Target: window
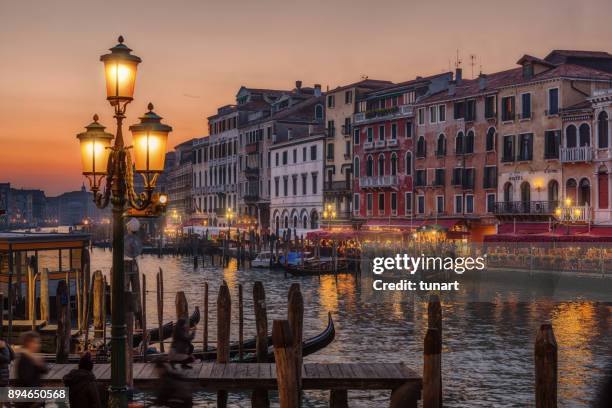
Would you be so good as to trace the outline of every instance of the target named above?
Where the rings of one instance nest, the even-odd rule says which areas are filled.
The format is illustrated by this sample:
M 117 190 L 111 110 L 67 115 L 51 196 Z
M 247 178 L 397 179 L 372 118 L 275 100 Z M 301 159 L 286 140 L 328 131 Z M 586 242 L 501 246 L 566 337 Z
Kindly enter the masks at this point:
M 368 127 L 367 130 L 367 142 L 372 143 L 373 141 L 373 129 L 372 127 Z
M 316 173 L 312 173 L 312 192 L 313 194 L 317 194 L 317 181 L 318 173 L 314 172 Z
M 385 158 L 384 154 L 380 154 L 378 160 L 378 176 L 384 176 L 385 174 Z
M 407 121 L 406 123 L 405 130 L 406 133 L 405 134 L 406 138 L 412 138 L 412 123 L 411 121 Z
M 392 215 L 396 215 L 397 213 L 397 193 L 395 192 L 391 192 L 390 195 L 390 199 L 391 213 Z
M 454 210 L 455 213 L 459 214 L 463 213 L 463 196 L 461 195 L 455 195 L 455 199 Z
M 350 135 L 351 133 L 351 119 L 350 117 L 346 117 L 344 122 L 342 134 L 345 135 Z
M 348 140 L 346 140 L 345 143 L 345 158 L 346 158 L 350 157 L 351 153 L 351 142 Z
M 392 153 L 391 158 L 391 174 L 392 176 L 396 176 L 397 174 L 397 169 L 398 167 L 397 160 L 398 162 L 396 153 Z
M 355 193 L 353 199 L 353 209 L 355 212 L 359 212 L 360 208 L 360 198 L 358 193 Z
M 278 197 L 279 195 L 279 177 L 275 177 L 275 181 L 274 179 L 275 185 L 275 196 Z
M 327 100 L 327 106 L 328 108 L 332 108 L 335 107 L 335 95 L 328 95 Z
M 286 150 L 282 152 L 282 163 L 283 165 L 287 165 L 288 161 L 288 153 Z
M 514 160 L 514 135 L 507 135 L 509 136 L 504 136 L 503 141 L 503 145 L 502 162 L 513 162 Z
M 419 137 L 419 138 L 417 142 L 417 158 L 424 158 L 426 155 L 426 144 L 425 139 L 423 136 Z
M 490 188 L 496 188 L 497 186 L 497 167 L 495 166 L 485 166 L 484 169 L 483 184 L 483 188 L 487 189 Z
M 385 139 L 385 126 L 383 125 L 382 124 L 379 128 L 378 132 L 379 140 L 382 141 Z
M 487 152 L 494 151 L 496 143 L 495 142 L 495 128 L 492 127 L 488 129 L 486 137 L 486 150 Z
M 335 137 L 335 124 L 334 120 L 328 120 L 327 127 L 327 136 L 330 137 Z
M 446 140 L 444 134 L 440 134 L 438 137 L 437 141 L 436 150 L 436 156 L 440 157 L 445 156 L 446 152 Z
M 283 196 L 285 196 L 285 198 L 288 194 L 288 176 L 284 176 L 283 179 Z
M 396 123 L 392 123 L 391 126 L 391 138 L 392 140 L 396 140 L 397 138 L 397 125 Z
M 525 93 L 521 95 L 521 119 L 530 119 L 531 117 L 531 94 L 529 93 Z
M 464 148 L 465 154 L 470 154 L 474 153 L 474 138 L 475 140 L 474 132 L 475 131 L 472 130 L 468 131 L 467 136 L 465 140 L 465 144 Z
M 327 159 L 329 160 L 333 160 L 334 158 L 334 144 L 332 143 L 328 143 L 327 146 Z
M 373 202 L 373 194 L 371 193 L 367 193 L 366 200 L 366 207 L 368 215 L 370 215 L 372 214 Z
M 463 132 L 460 131 L 456 136 L 455 145 L 455 154 L 458 155 L 462 155 L 464 152 L 464 136 Z
M 474 212 L 474 195 L 469 194 L 465 196 L 465 209 L 466 213 L 470 214 Z
M 575 125 L 569 125 L 566 129 L 566 138 L 565 143 L 567 148 L 572 148 L 577 146 L 577 129 Z
M 315 118 L 318 122 L 319 121 L 323 120 L 324 116 L 324 113 L 323 106 L 319 104 L 315 106 Z M 268 128 L 268 140 L 269 138 L 269 134 L 270 128 Z
M 473 168 L 465 168 L 467 169 L 463 169 L 462 182 L 462 187 L 465 189 L 474 189 L 475 181 L 475 169 Z
M 278 168 L 279 164 L 279 154 L 277 151 L 275 154 L 275 166 L 277 166 Z
M 476 101 L 473 99 L 466 101 L 466 105 L 465 120 L 468 121 L 474 121 L 476 118 Z
M 301 179 L 302 177 L 302 195 L 307 195 L 307 174 L 302 174 Z
M 553 88 L 548 90 L 548 115 L 557 115 L 559 112 L 559 89 L 557 88 Z
M 308 148 L 304 147 L 302 149 L 302 161 L 305 162 L 307 161 L 307 149 Z
M 425 212 L 425 198 L 423 195 L 419 195 L 417 198 L 417 208 L 418 214 L 424 214 Z
M 412 156 L 411 152 L 407 152 L 405 158 L 405 174 L 407 175 L 411 175 L 412 173 Z
M 508 97 L 503 97 L 501 101 L 502 103 L 502 121 L 513 121 L 515 117 L 515 98 L 514 96 L 510 96 Z
M 385 213 L 385 193 L 381 192 L 379 193 L 378 194 L 378 214 L 380 215 L 384 215 Z
M 560 130 L 547 130 L 545 133 L 544 159 L 559 159 L 560 142 L 560 138 L 561 134 Z
M 405 214 L 407 215 L 412 212 L 412 194 L 413 193 L 407 192 L 405 194 Z
M 420 108 L 418 111 L 418 124 L 420 125 L 424 125 L 425 123 L 425 110 L 424 108 Z
M 452 178 L 451 183 L 454 186 L 458 186 L 462 185 L 462 180 L 463 168 L 458 167 L 460 168 L 453 168 Z
M 426 169 L 418 169 L 417 171 L 416 169 L 415 185 L 418 187 L 422 187 L 427 185 Z
M 437 186 L 444 186 L 445 182 L 445 169 L 441 168 L 439 169 L 435 169 L 435 174 L 434 185 Z
M 608 114 L 604 111 L 599 113 L 597 121 L 598 143 L 598 148 L 603 149 L 608 148 L 609 144 L 608 139 L 609 128 L 608 123 Z
M 465 115 L 465 106 L 463 101 L 459 102 L 455 102 L 453 108 L 454 116 L 454 120 L 463 119 Z
M 430 123 L 436 123 L 437 121 L 437 107 L 435 106 L 430 106 L 429 109 L 429 115 Z
M 443 214 L 444 212 L 444 196 L 439 195 L 437 196 L 436 197 L 436 210 L 438 214 Z
M 372 177 L 373 175 L 373 158 L 370 154 L 367 159 L 366 171 L 366 175 L 369 177 Z
M 297 163 L 297 149 L 293 149 L 293 162 L 294 164 Z
M 297 175 L 293 175 L 292 178 L 292 192 L 294 196 L 297 196 L 297 194 L 298 180 Z
M 580 125 L 579 130 L 579 138 L 580 146 L 582 147 L 586 146 L 590 146 L 590 128 L 588 124 L 584 123 Z
M 444 105 L 439 105 L 438 108 L 438 120 L 439 122 L 443 122 L 445 121 L 446 113 L 446 106 Z
M 353 144 L 356 146 L 360 144 L 360 128 L 359 130 L 358 128 L 353 130 Z
M 350 90 L 345 92 L 345 104 L 351 104 L 353 100 L 353 94 L 352 90 Z
M 315 145 L 310 147 L 310 159 L 313 160 L 317 160 L 317 146 Z
M 525 134 L 519 134 L 519 144 L 518 161 L 528 161 L 532 160 L 533 146 L 533 134 L 529 133 Z
M 485 97 L 485 118 L 489 119 L 490 118 L 494 118 L 496 115 L 496 96 L 492 95 L 494 96 L 489 96 Z
M 360 165 L 359 157 L 356 156 L 354 159 L 353 168 L 354 175 L 355 177 L 359 177 L 360 175 L 360 169 L 359 165 Z
M 493 213 L 495 209 L 496 194 L 494 193 L 488 193 L 486 196 L 486 209 L 487 213 Z

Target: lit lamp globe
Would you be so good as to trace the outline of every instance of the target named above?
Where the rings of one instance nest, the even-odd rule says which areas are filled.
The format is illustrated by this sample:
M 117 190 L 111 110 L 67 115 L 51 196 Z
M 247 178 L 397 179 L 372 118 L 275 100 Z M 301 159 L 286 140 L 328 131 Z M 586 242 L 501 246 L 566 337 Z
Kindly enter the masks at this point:
M 148 107 L 149 111 L 140 118 L 140 123 L 130 126 L 129 129 L 132 133 L 133 141 L 134 161 L 135 171 L 144 175 L 146 180 L 151 175 L 159 174 L 164 171 L 164 166 L 168 134 L 172 131 L 172 127 L 161 123 L 162 118 L 153 111 L 154 105 L 149 103 Z
M 107 172 L 108 161 L 111 150 L 111 145 L 113 137 L 111 133 L 105 132 L 105 127 L 98 122 L 98 115 L 93 115 L 93 122 L 85 127 L 86 131 L 78 134 L 77 137 L 79 140 L 81 148 L 82 164 L 83 174 L 86 176 L 92 176 L 105 175 Z
M 100 60 L 104 63 L 105 71 L 107 94 L 107 98 L 113 106 L 123 102 L 130 102 L 133 98 L 137 68 L 137 66 L 141 61 L 140 57 L 130 54 L 132 50 L 125 45 L 123 37 L 119 36 L 117 45 L 109 49 L 111 53 L 100 56 Z

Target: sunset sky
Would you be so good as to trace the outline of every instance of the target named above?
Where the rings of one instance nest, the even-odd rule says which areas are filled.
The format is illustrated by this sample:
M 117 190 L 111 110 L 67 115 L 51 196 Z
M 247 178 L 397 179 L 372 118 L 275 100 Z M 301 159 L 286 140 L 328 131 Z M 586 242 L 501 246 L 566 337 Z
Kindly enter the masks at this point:
M 81 187 L 79 146 L 75 137 L 97 112 L 101 121 L 114 134 L 112 111 L 105 99 L 103 71 L 99 56 L 116 44 L 117 35 L 123 34 L 127 44 L 143 61 L 139 68 L 134 102 L 128 107 L 126 125 L 135 123 L 151 100 L 164 121 L 174 127 L 169 146 L 193 137 L 206 135 L 206 117 L 215 112 L 216 107 L 234 102 L 235 93 L 241 85 L 290 89 L 299 78 L 307 87 L 320 82 L 324 89 L 359 80 L 360 76 L 397 81 L 448 70 L 458 49 L 466 78 L 471 76 L 470 54 L 476 55 L 475 74 L 481 65 L 484 73 L 511 67 L 525 52 L 542 57 L 553 48 L 612 51 L 611 0 L 497 1 L 465 0 L 395 1 L 375 0 L 278 1 L 274 0 L 228 1 L 184 0 L 168 1 L 0 0 L 0 182 L 9 181 L 16 187 L 41 188 L 51 195 Z

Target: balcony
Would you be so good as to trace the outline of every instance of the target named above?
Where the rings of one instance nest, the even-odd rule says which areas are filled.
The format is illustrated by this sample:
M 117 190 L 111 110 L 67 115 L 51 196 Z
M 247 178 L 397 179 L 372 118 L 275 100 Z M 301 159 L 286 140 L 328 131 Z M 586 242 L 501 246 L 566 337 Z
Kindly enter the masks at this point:
M 258 193 L 252 193 L 250 192 L 243 196 L 243 200 L 248 204 L 253 204 L 258 202 L 259 201 L 259 197 Z
M 389 139 L 387 142 L 387 147 L 393 147 L 398 146 L 398 140 L 396 139 Z
M 386 145 L 386 141 L 384 140 L 377 140 L 375 143 L 375 147 L 378 148 L 384 148 Z
M 593 149 L 589 146 L 584 146 L 580 147 L 575 147 L 571 148 L 561 147 L 560 150 L 560 161 L 563 163 L 568 163 L 591 162 L 593 159 Z
M 392 176 L 368 176 L 360 178 L 360 188 L 364 189 L 367 188 L 386 188 L 393 187 L 395 188 L 399 186 L 399 180 L 398 176 Z
M 255 142 L 253 143 L 249 143 L 245 145 L 245 150 L 246 154 L 251 154 L 259 152 L 259 142 Z
M 374 143 L 372 142 L 364 142 L 363 146 L 364 150 L 366 150 L 373 149 L 374 147 Z
M 555 213 L 556 219 L 562 222 L 588 223 L 591 219 L 591 208 L 587 206 L 573 206 L 567 207 L 559 208 L 560 213 Z
M 346 136 L 350 136 L 351 134 L 352 126 L 350 125 L 342 125 L 341 130 L 342 135 Z
M 258 178 L 259 176 L 259 168 L 251 167 L 245 167 L 244 172 L 245 176 L 249 179 Z
M 352 191 L 352 188 L 350 184 L 350 181 L 346 180 L 339 180 L 337 181 L 326 181 L 324 184 L 324 192 L 329 193 L 348 193 Z
M 510 201 L 506 202 L 496 202 L 494 208 L 494 213 L 499 216 L 552 216 L 559 203 L 556 201 Z
M 363 112 L 356 113 L 354 116 L 354 123 L 358 124 L 370 121 L 374 121 L 384 119 L 388 119 L 396 117 L 405 116 L 409 116 L 413 115 L 413 105 L 400 105 L 398 106 L 394 106 L 389 108 L 373 109 Z

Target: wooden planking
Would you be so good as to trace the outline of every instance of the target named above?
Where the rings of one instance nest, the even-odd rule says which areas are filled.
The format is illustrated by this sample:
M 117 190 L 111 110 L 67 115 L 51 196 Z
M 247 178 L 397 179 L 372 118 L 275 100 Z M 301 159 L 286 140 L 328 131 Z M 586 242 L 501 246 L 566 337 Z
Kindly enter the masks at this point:
M 394 389 L 405 383 L 421 384 L 421 378 L 412 370 L 401 363 L 309 363 L 302 366 L 303 389 Z M 181 369 L 177 364 L 177 371 L 184 375 L 187 381 L 198 383 L 200 387 L 208 390 L 231 389 L 235 390 L 259 388 L 266 389 L 276 389 L 276 366 L 271 363 L 231 363 L 223 364 L 215 363 L 195 363 L 191 365 L 193 369 Z M 139 388 L 155 387 L 158 379 L 154 363 L 134 363 L 134 380 Z M 63 376 L 75 368 L 77 364 L 49 364 L 49 372 L 44 379 L 45 385 L 58 386 L 62 384 Z M 110 382 L 111 370 L 110 364 L 94 364 L 94 374 L 100 382 L 106 383 Z

